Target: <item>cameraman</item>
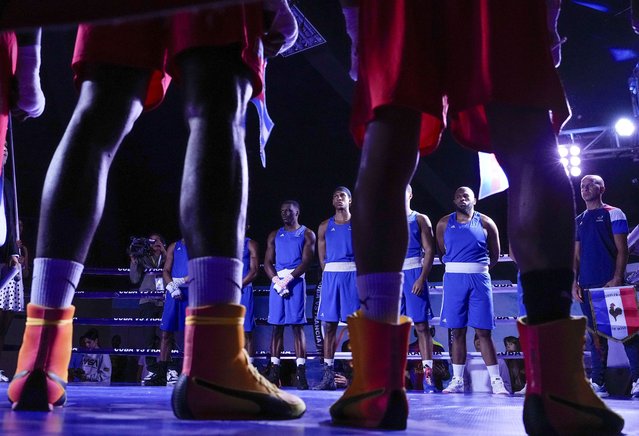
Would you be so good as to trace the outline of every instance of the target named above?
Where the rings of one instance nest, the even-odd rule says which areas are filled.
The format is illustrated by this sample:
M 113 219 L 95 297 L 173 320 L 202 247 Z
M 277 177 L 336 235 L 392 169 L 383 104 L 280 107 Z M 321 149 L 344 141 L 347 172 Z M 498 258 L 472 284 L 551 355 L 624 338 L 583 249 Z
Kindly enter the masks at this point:
M 163 237 L 156 233 L 151 233 L 146 244 L 140 244 L 140 238 L 136 238 L 132 243 L 129 249 L 130 259 L 130 279 L 133 284 L 139 284 L 139 291 L 144 292 L 163 291 L 164 287 L 162 277 L 162 272 L 145 274 L 144 270 L 150 268 L 159 269 L 163 269 L 166 256 L 165 241 Z M 161 318 L 162 314 L 164 297 L 160 296 L 151 296 L 147 298 L 141 298 L 139 302 L 139 317 L 146 318 Z M 153 342 L 154 337 L 159 334 L 156 327 L 145 327 L 141 328 L 145 346 Z M 148 367 L 153 367 L 155 360 L 147 356 L 146 361 Z

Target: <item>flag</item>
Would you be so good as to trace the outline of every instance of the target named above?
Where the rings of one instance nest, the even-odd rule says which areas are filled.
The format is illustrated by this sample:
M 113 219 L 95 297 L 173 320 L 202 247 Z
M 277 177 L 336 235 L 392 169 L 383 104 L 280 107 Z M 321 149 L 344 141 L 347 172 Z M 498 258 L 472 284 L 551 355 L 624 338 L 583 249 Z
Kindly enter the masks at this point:
M 508 180 L 504 172 L 500 166 L 494 154 L 479 152 L 480 185 L 478 197 L 479 200 L 508 189 L 509 185 Z
M 265 150 L 266 144 L 273 128 L 274 124 L 268 112 L 266 102 L 266 62 L 265 60 L 263 82 L 263 90 L 259 95 L 251 99 L 250 102 L 253 103 L 257 111 L 259 122 L 260 157 L 263 168 L 266 168 L 266 157 Z
M 636 292 L 634 286 L 624 286 L 620 287 L 598 288 L 589 290 L 589 295 L 594 323 L 595 330 L 597 334 L 614 340 L 623 342 L 639 332 L 639 312 L 637 306 Z

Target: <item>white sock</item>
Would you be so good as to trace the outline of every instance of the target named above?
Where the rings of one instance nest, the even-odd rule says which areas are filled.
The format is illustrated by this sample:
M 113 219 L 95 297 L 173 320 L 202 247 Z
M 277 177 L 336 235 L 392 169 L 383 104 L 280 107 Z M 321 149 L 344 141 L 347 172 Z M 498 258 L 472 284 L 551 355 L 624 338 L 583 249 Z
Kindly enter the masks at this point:
M 242 272 L 242 262 L 236 258 L 218 257 L 202 257 L 189 260 L 188 264 L 188 268 L 190 280 L 189 285 L 189 307 L 196 307 L 214 304 L 239 304 L 241 294 Z
M 334 366 L 334 359 L 330 359 L 324 358 L 324 362 L 326 365 L 331 367 Z
M 426 367 L 433 368 L 433 361 L 432 359 L 430 360 L 424 360 L 422 361 L 424 369 Z
M 394 324 L 399 324 L 399 319 L 400 297 L 404 278 L 403 273 L 385 272 L 387 273 L 374 273 L 362 275 L 357 277 L 357 285 L 361 306 L 360 308 L 365 318 L 385 323 Z
M 47 258 L 35 258 L 32 283 L 31 303 L 50 308 L 65 308 L 70 306 L 76 289 L 83 271 L 84 266 L 76 261 Z
M 296 366 L 305 365 L 306 361 L 306 358 L 296 358 Z
M 490 376 L 491 380 L 495 378 L 495 377 L 499 377 L 499 365 L 497 364 L 493 365 L 487 365 L 486 367 Z
M 275 357 L 271 357 L 270 360 L 272 364 L 276 365 L 280 365 L 280 358 Z
M 453 376 L 456 377 L 463 378 L 465 366 L 464 364 L 460 365 L 456 364 L 452 364 L 453 368 Z

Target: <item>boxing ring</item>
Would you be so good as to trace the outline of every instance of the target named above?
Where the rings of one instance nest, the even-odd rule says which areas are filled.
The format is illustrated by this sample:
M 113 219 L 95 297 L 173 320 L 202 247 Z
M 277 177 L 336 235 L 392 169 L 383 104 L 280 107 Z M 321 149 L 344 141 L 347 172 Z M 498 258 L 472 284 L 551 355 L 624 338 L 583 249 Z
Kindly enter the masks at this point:
M 66 407 L 57 409 L 50 413 L 11 411 L 8 401 L 0 402 L 0 434 L 100 434 L 137 435 L 153 432 L 159 434 L 244 434 L 248 433 L 297 435 L 316 434 L 365 434 L 367 430 L 335 427 L 330 424 L 329 406 L 340 397 L 342 391 L 299 391 L 291 387 L 282 388 L 301 397 L 307 403 L 307 411 L 300 419 L 288 421 L 182 421 L 175 418 L 170 406 L 172 387 L 150 387 L 137 384 L 114 384 L 108 386 L 85 383 L 71 383 L 68 387 L 68 401 Z M 462 394 L 425 394 L 419 391 L 408 391 L 410 412 L 406 434 L 479 435 L 522 435 L 524 431 L 522 419 L 523 396 L 499 396 L 478 392 Z M 94 326 L 104 331 L 108 328 L 111 335 L 122 330 L 133 335 L 137 329 L 159 326 L 160 319 L 131 316 L 140 298 L 163 297 L 164 291 L 143 292 L 123 286 L 108 289 L 83 286 L 84 282 L 108 283 L 108 279 L 128 277 L 129 269 L 86 268 L 74 301 L 78 309 L 74 321 L 74 346 L 85 329 Z M 639 403 L 614 395 L 604 401 L 626 419 L 625 434 L 639 434 Z M 318 345 L 313 328 L 314 320 L 311 315 L 305 330 L 308 340 L 307 376 L 312 387 L 321 379 Z M 104 347 L 90 352 L 127 356 L 158 355 L 160 350 L 151 347 L 126 345 L 119 348 Z M 516 294 L 516 285 L 508 280 L 493 280 L 495 299 L 506 297 L 512 299 Z M 497 327 L 516 336 L 516 313 L 495 316 Z M 262 308 L 256 311 L 256 334 L 270 339 L 270 331 Z M 255 286 L 256 306 L 268 300 L 268 286 Z M 256 365 L 263 368 L 269 356 L 266 348 L 257 346 Z M 308 290 L 307 314 L 312 313 L 317 286 L 309 285 Z M 441 299 L 441 283 L 432 282 L 429 289 L 433 300 Z M 521 359 L 521 353 L 498 352 L 499 359 Z M 88 302 L 99 309 L 100 317 L 94 317 L 84 308 Z M 282 353 L 282 359 L 294 359 L 294 352 L 288 349 Z M 335 359 L 350 359 L 350 352 L 338 352 Z M 448 353 L 435 353 L 434 359 L 449 359 Z M 0 396 L 6 397 L 7 384 L 0 384 Z M 292 340 L 289 335 L 285 339 L 285 347 L 292 348 Z M 468 354 L 470 360 L 482 358 L 478 352 Z M 421 360 L 419 353 L 409 353 L 407 358 Z M 173 358 L 181 357 L 180 350 L 172 350 Z M 507 256 L 502 256 L 500 263 L 512 262 Z M 436 316 L 430 323 L 435 326 L 440 324 Z M 74 348 L 74 352 L 89 352 L 82 348 Z M 498 350 L 501 336 L 495 335 Z M 108 342 L 109 336 L 101 336 L 101 341 Z M 437 334 L 446 336 L 443 328 Z

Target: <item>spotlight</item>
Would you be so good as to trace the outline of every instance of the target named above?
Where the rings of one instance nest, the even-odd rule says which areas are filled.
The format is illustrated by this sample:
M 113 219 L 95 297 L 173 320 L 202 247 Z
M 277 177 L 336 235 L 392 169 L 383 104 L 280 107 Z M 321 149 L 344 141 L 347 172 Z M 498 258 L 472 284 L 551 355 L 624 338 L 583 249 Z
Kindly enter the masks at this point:
M 572 156 L 576 156 L 580 155 L 581 151 L 581 148 L 577 145 L 571 145 L 570 150 L 570 155 Z
M 567 156 L 569 152 L 568 149 L 569 148 L 565 145 L 558 145 L 558 152 L 560 157 L 563 158 Z
M 576 167 L 580 166 L 581 161 L 580 157 L 576 156 L 571 156 L 570 159 L 570 164 L 572 167 Z
M 581 175 L 581 171 L 582 172 L 580 167 L 575 166 L 570 168 L 570 175 L 574 177 L 577 177 Z
M 569 163 L 569 161 L 566 157 L 560 159 L 561 164 L 565 167 L 567 167 Z
M 635 131 L 635 125 L 630 119 L 626 118 L 621 118 L 616 122 L 615 126 L 615 130 L 618 135 L 622 137 L 628 137 L 632 135 Z

